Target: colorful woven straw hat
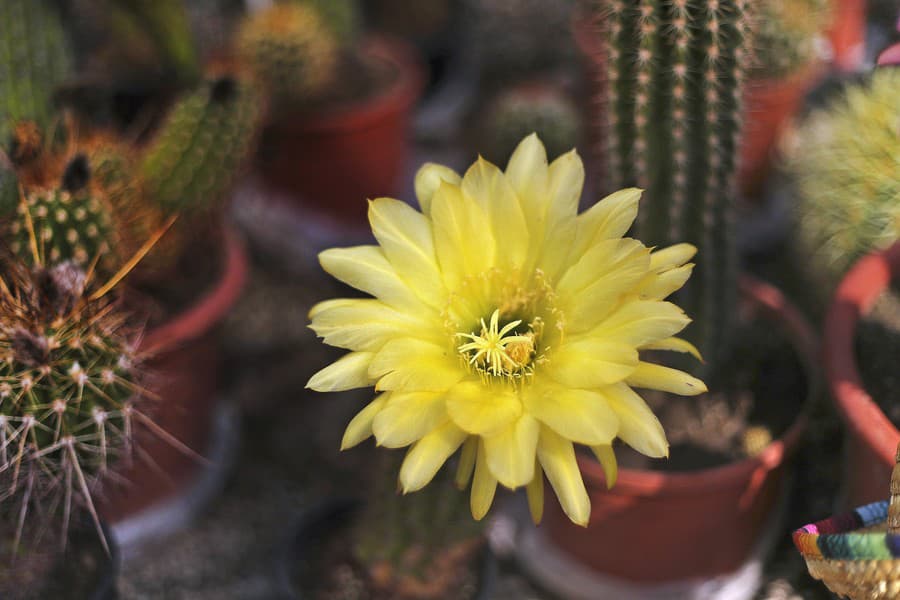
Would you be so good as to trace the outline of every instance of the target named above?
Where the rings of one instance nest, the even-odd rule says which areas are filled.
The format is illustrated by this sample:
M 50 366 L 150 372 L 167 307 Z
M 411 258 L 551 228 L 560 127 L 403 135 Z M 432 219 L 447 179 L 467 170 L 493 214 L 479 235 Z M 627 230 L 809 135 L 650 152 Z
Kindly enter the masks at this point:
M 810 574 L 821 581 L 834 593 L 856 600 L 900 599 L 900 463 L 894 467 L 891 480 L 891 499 L 860 507 L 848 513 L 805 526 L 793 533 L 793 542 L 805 559 Z M 900 462 L 900 447 L 898 447 L 898 462 Z

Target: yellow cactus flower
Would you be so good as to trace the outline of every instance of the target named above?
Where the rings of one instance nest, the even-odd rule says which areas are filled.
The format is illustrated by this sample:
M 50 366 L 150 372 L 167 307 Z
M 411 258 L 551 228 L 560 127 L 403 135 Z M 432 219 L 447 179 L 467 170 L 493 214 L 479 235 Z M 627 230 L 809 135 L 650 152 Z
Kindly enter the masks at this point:
M 697 354 L 691 344 L 674 336 L 690 322 L 681 309 L 663 299 L 682 286 L 691 273 L 694 247 L 684 243 L 656 251 L 624 236 L 637 214 L 640 189 L 625 189 L 610 195 L 582 214 L 576 213 L 584 179 L 582 160 L 574 150 L 548 164 L 543 145 L 533 133 L 519 144 L 505 172 L 481 158 L 461 177 L 447 167 L 426 163 L 416 175 L 415 186 L 421 212 L 400 201 L 383 197 L 370 202 L 368 215 L 378 244 L 323 251 L 318 258 L 327 273 L 374 298 L 329 300 L 316 305 L 310 313 L 312 329 L 329 344 L 352 351 L 311 377 L 307 387 L 324 392 L 372 386 L 380 393 L 348 425 L 341 445 L 345 450 L 374 435 L 378 444 L 389 448 L 410 447 L 400 470 L 400 485 L 405 494 L 426 486 L 449 457 L 461 449 L 456 481 L 462 489 L 471 482 L 471 512 L 479 520 L 487 513 L 499 484 L 511 489 L 526 486 L 532 516 L 539 521 L 543 508 L 543 477 L 545 473 L 570 520 L 585 526 L 591 510 L 572 444 L 589 446 L 603 466 L 611 486 L 616 479 L 615 437 L 652 458 L 668 456 L 668 444 L 661 424 L 633 387 L 691 395 L 707 390 L 703 382 L 683 372 L 642 360 L 640 350 L 672 350 Z

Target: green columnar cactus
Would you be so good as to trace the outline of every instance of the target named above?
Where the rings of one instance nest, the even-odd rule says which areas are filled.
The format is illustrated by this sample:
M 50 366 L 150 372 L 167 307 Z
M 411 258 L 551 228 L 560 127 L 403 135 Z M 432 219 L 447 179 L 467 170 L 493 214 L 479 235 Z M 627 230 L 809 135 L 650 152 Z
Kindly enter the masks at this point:
M 227 190 L 253 150 L 263 111 L 263 102 L 260 94 L 251 81 L 227 75 L 206 82 L 198 89 L 181 99 L 171 110 L 160 130 L 145 152 L 138 168 L 146 198 L 167 213 L 199 213 L 213 206 Z
M 55 88 L 66 77 L 69 67 L 69 53 L 67 40 L 58 15 L 48 0 L 3 0 L 0 4 L 0 139 L 4 145 L 10 134 L 13 123 L 23 118 L 32 119 L 43 125 L 49 120 L 51 112 L 51 98 Z
M 790 75 L 810 63 L 815 57 L 817 40 L 831 21 L 831 0 L 764 0 L 760 4 L 755 35 L 755 45 L 756 55 L 749 74 L 752 79 L 776 79 Z
M 829 106 L 810 115 L 791 144 L 789 166 L 795 180 L 799 199 L 796 206 L 799 241 L 807 255 L 811 256 L 818 275 L 828 284 L 835 284 L 843 273 L 862 255 L 890 244 L 900 238 L 900 103 L 900 71 L 886 67 L 875 71 L 870 81 L 849 88 Z
M 61 525 L 63 543 L 72 511 L 87 508 L 98 523 L 91 496 L 114 462 L 129 455 L 134 422 L 143 416 L 133 406 L 139 398 L 137 376 L 139 357 L 135 356 L 122 316 L 104 299 L 87 301 L 84 295 L 86 280 L 84 272 L 68 262 L 49 269 L 26 270 L 19 262 L 4 260 L 0 289 L 0 469 L 1 502 L 19 512 L 19 534 L 28 519 L 51 518 L 54 525 Z M 29 510 L 38 504 L 42 510 Z
M 727 338 L 735 306 L 737 264 L 731 224 L 737 143 L 741 122 L 741 101 L 748 56 L 751 17 L 747 0 L 598 0 L 596 22 L 605 49 L 608 71 L 604 93 L 595 101 L 605 119 L 605 145 L 600 153 L 608 159 L 608 184 L 614 189 L 637 185 L 645 190 L 639 217 L 639 237 L 650 245 L 665 246 L 678 242 L 690 242 L 699 248 L 697 265 L 679 303 L 695 320 L 685 332 L 706 357 L 716 358 Z
M 278 4 L 251 16 L 243 23 L 237 36 L 237 53 L 242 63 L 249 68 L 270 91 L 273 104 L 279 108 L 289 107 L 293 103 L 310 99 L 322 93 L 334 81 L 339 52 L 339 46 L 334 34 L 324 25 L 322 16 L 311 6 L 303 4 Z
M 521 86 L 502 93 L 491 102 L 478 124 L 479 149 L 495 164 L 505 164 L 520 141 L 531 133 L 537 133 L 544 144 L 550 160 L 578 145 L 579 135 L 582 128 L 580 112 L 566 96 L 551 88 Z
M 41 264 L 54 265 L 65 262 L 71 262 L 82 268 L 86 268 L 96 259 L 100 259 L 100 266 L 107 266 L 112 258 L 117 236 L 112 217 L 112 209 L 101 195 L 94 193 L 89 183 L 91 174 L 86 156 L 78 153 L 67 163 L 58 187 L 50 189 L 40 188 L 25 191 L 24 201 L 17 202 L 16 217 L 5 223 L 2 232 L 10 248 L 20 260 L 29 265 Z

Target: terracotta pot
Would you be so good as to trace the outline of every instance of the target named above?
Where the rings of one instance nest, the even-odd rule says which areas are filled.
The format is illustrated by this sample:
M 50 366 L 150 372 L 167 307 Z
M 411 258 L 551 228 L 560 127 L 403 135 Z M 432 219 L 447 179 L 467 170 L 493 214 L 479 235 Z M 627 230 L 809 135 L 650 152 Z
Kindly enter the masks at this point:
M 591 502 L 591 514 L 588 526 L 583 528 L 571 524 L 555 501 L 548 501 L 544 521 L 547 536 L 563 553 L 597 572 L 624 580 L 649 584 L 711 577 L 735 572 L 751 554 L 774 510 L 782 490 L 786 460 L 796 448 L 806 424 L 806 413 L 802 411 L 784 435 L 767 446 L 759 455 L 723 466 L 686 473 L 670 473 L 620 468 L 616 485 L 608 491 L 600 463 L 586 456 L 579 456 L 579 464 Z M 778 290 L 766 284 L 745 277 L 740 285 L 747 308 L 775 322 L 790 338 L 808 373 L 808 400 L 814 396 L 817 378 L 813 376 L 817 344 L 813 332 L 803 317 Z
M 858 261 L 846 275 L 838 287 L 826 317 L 824 337 L 824 362 L 827 379 L 835 404 L 848 432 L 845 444 L 845 503 L 849 506 L 857 506 L 883 499 L 888 488 L 900 435 L 900 431 L 891 423 L 864 388 L 857 367 L 855 352 L 855 333 L 860 317 L 868 312 L 878 297 L 888 286 L 893 278 L 900 276 L 900 242 L 886 250 L 872 254 Z
M 745 125 L 741 140 L 738 175 L 738 182 L 743 195 L 748 198 L 758 198 L 773 163 L 773 151 L 784 128 L 800 107 L 807 91 L 811 88 L 822 72 L 821 65 L 812 64 L 783 79 L 750 80 L 744 93 Z
M 373 37 L 362 43 L 361 54 L 380 61 L 396 72 L 393 81 L 381 92 L 352 103 L 338 106 L 319 114 L 299 114 L 274 120 L 263 132 L 259 161 L 259 168 L 266 182 L 274 187 L 291 193 L 300 203 L 350 226 L 366 227 L 367 198 L 396 195 L 409 151 L 409 135 L 411 110 L 422 90 L 423 76 L 412 49 L 404 43 L 380 37 Z
M 833 16 L 832 25 L 827 34 L 832 47 L 833 55 L 833 64 L 839 71 L 855 71 L 861 67 L 865 54 L 867 7 L 867 0 L 838 0 Z
M 199 455 L 204 455 L 210 443 L 213 419 L 217 405 L 217 382 L 218 350 L 213 330 L 238 298 L 246 276 L 247 262 L 242 242 L 230 231 L 224 235 L 224 268 L 214 285 L 190 307 L 160 326 L 150 330 L 143 339 L 139 350 L 152 356 L 148 365 L 153 378 L 147 387 L 158 400 L 150 410 L 153 421 L 164 431 Z M 135 436 L 141 451 L 132 464 L 119 473 L 129 482 L 123 486 L 111 486 L 100 506 L 103 517 L 114 524 L 173 498 L 206 466 L 204 462 L 164 440 L 144 426 L 135 427 Z M 151 458 L 156 467 L 149 465 L 142 455 Z

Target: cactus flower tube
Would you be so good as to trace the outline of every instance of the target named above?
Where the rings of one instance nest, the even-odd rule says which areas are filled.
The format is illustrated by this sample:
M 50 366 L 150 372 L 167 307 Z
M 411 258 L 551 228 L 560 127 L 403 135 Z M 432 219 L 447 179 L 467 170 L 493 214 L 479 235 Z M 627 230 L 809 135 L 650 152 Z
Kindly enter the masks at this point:
M 667 296 L 682 286 L 691 273 L 694 248 L 686 243 L 655 250 L 623 236 L 637 215 L 640 190 L 627 189 L 614 193 L 580 215 L 576 213 L 584 176 L 582 161 L 574 150 L 548 164 L 544 146 L 534 134 L 519 143 L 505 172 L 481 158 L 461 177 L 447 167 L 426 163 L 415 176 L 420 212 L 399 200 L 380 198 L 369 203 L 369 219 L 378 244 L 327 250 L 319 255 L 323 268 L 338 279 L 373 296 L 367 299 L 338 299 L 322 302 L 311 309 L 312 329 L 328 343 L 351 351 L 313 376 L 307 386 L 322 392 L 374 386 L 379 395 L 348 424 L 342 448 L 352 447 L 373 435 L 380 446 L 409 449 L 398 475 L 404 494 L 426 486 L 449 457 L 460 451 L 456 481 L 462 489 L 471 483 L 471 513 L 478 520 L 488 512 L 498 484 L 514 489 L 525 485 L 533 518 L 539 521 L 543 507 L 543 474 L 547 477 L 572 522 L 586 526 L 591 508 L 576 460 L 574 443 L 591 448 L 613 483 L 617 474 L 612 444 L 616 437 L 652 458 L 668 456 L 664 429 L 634 387 L 691 395 L 707 390 L 703 382 L 683 372 L 642 360 L 642 350 L 672 350 L 697 354 L 691 345 L 676 336 L 690 320 Z

